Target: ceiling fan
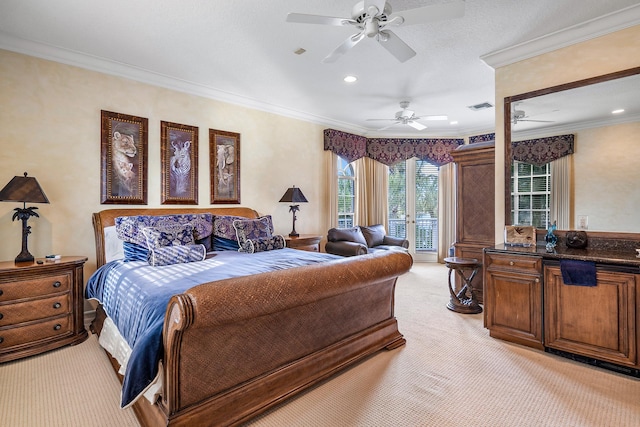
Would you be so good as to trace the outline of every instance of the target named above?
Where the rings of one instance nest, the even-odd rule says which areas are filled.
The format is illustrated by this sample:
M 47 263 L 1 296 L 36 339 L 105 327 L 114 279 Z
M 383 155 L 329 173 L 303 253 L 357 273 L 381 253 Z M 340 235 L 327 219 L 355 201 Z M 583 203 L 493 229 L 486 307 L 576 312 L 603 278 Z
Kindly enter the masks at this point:
M 321 61 L 327 63 L 334 62 L 366 37 L 375 38 L 381 45 L 401 62 L 405 62 L 417 53 L 388 28 L 393 26 L 410 25 L 461 17 L 464 15 L 464 2 L 459 0 L 441 4 L 431 5 L 404 11 L 400 14 L 391 16 L 392 10 L 391 5 L 384 0 L 365 0 L 357 3 L 353 8 L 351 18 L 345 18 L 295 13 L 288 13 L 286 22 L 340 26 L 353 26 L 359 31 L 348 38 L 326 57 Z
M 517 108 L 517 104 L 514 104 L 512 110 L 511 119 L 511 123 L 515 125 L 520 122 L 534 122 L 547 123 L 551 123 L 554 121 L 546 120 L 533 120 L 527 115 L 525 111 Z M 552 111 L 558 111 L 557 109 Z
M 417 120 L 419 119 L 426 120 L 446 120 L 449 118 L 445 115 L 438 115 L 416 116 L 414 111 L 408 109 L 409 105 L 409 101 L 401 101 L 399 106 L 403 109 L 395 113 L 395 118 L 389 119 L 367 119 L 367 121 L 393 121 L 394 123 L 379 129 L 379 131 L 384 130 L 396 125 L 408 125 L 419 131 L 428 128 Z

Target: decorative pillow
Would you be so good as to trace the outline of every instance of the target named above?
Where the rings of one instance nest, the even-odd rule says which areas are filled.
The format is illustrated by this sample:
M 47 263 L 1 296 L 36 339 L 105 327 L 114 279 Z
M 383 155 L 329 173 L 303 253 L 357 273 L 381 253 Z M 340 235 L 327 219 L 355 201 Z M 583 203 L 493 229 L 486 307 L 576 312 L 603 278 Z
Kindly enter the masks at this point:
M 361 226 L 360 228 L 365 238 L 367 245 L 369 248 L 381 245 L 383 244 L 386 231 L 382 224 L 376 224 L 378 225 L 366 226 Z
M 239 245 L 237 239 L 228 239 L 221 237 L 213 236 L 213 244 L 212 250 L 217 251 L 229 251 L 227 250 L 236 251 L 239 249 Z
M 142 228 L 149 227 L 153 227 L 161 229 L 171 228 L 180 225 L 189 224 L 193 226 L 194 232 L 194 238 L 199 240 L 204 239 L 212 234 L 213 228 L 213 214 L 209 213 L 203 213 L 201 214 L 177 214 L 158 216 L 150 216 L 146 215 L 119 217 L 115 218 L 116 229 L 119 239 L 140 245 L 146 246 L 146 238 L 142 232 Z
M 138 245 L 130 242 L 122 242 L 124 251 L 124 262 L 135 261 L 147 261 L 149 253 L 149 249 L 145 246 Z
M 240 248 L 239 252 L 253 253 L 258 252 L 282 249 L 286 246 L 285 240 L 282 235 L 276 235 L 269 237 L 265 237 L 253 239 L 247 239 Z
M 200 261 L 204 260 L 206 257 L 206 249 L 204 245 L 197 245 L 168 246 L 156 248 L 150 251 L 147 261 L 152 266 L 161 266 Z
M 271 216 L 266 217 L 262 217 L 255 219 L 233 220 L 233 226 L 236 232 L 238 243 L 240 247 L 239 251 L 246 252 L 246 242 L 250 239 L 269 238 L 272 236 L 271 227 Z
M 146 238 L 146 246 L 151 250 L 162 247 L 173 246 L 194 245 L 195 243 L 193 234 L 194 228 L 190 225 L 181 225 L 177 224 L 172 226 L 161 229 L 152 227 L 145 227 L 141 229 Z
M 207 252 L 214 251 L 213 246 L 212 237 L 211 235 L 201 239 L 195 239 L 195 244 L 200 244 L 204 245 Z
M 216 215 L 213 220 L 213 229 L 214 243 L 216 237 L 218 237 L 229 240 L 237 241 L 237 232 L 232 223 L 237 220 L 252 220 L 247 217 Z M 271 215 L 260 216 L 259 219 L 264 219 L 268 221 L 271 236 L 274 232 Z

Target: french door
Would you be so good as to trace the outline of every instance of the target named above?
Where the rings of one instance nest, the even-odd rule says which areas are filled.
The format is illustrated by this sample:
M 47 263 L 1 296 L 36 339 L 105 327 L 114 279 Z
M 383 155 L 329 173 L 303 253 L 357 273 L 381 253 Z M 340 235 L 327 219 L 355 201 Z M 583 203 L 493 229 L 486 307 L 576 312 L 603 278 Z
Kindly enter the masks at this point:
M 438 246 L 438 167 L 422 160 L 413 158 L 389 167 L 388 201 L 389 209 L 389 235 L 406 238 L 410 243 L 409 251 L 417 262 L 437 262 L 438 256 L 437 250 Z

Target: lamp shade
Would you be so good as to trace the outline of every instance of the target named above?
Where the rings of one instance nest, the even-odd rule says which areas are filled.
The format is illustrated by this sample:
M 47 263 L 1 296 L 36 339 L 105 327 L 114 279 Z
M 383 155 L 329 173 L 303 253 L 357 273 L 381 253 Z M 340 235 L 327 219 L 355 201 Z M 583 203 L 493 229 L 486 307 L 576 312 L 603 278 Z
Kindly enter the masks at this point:
M 28 177 L 25 171 L 24 176 L 15 176 L 0 192 L 0 201 L 11 201 L 29 203 L 49 203 L 48 199 L 37 181 L 35 177 Z
M 282 197 L 279 202 L 290 202 L 297 203 L 308 202 L 301 190 L 294 186 L 287 189 L 285 193 Z

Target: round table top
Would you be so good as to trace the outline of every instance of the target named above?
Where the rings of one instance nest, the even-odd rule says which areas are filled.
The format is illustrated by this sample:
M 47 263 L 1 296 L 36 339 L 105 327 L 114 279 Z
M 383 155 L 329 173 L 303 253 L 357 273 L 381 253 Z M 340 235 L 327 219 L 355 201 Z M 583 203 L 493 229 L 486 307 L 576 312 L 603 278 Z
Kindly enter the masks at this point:
M 443 259 L 447 266 L 456 267 L 476 267 L 482 265 L 477 259 L 473 258 L 451 257 L 447 257 Z

